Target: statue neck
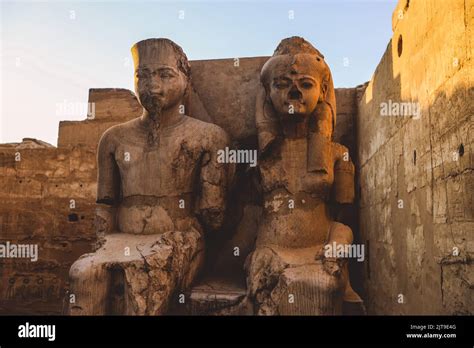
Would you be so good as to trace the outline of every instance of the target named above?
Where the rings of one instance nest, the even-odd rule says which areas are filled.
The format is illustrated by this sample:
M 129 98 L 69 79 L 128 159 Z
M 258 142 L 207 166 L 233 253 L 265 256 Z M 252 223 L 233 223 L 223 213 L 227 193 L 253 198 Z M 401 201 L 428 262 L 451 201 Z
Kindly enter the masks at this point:
M 162 111 L 158 114 L 153 114 L 149 113 L 145 108 L 140 119 L 142 119 L 146 128 L 157 128 L 161 129 L 170 127 L 178 123 L 183 119 L 184 115 L 179 112 L 179 108 L 180 104 L 178 104 L 170 108 Z
M 281 125 L 283 133 L 283 135 L 287 138 L 302 138 L 307 137 L 309 128 L 309 118 L 305 118 L 305 119 L 299 122 L 292 120 L 285 119 L 281 121 Z

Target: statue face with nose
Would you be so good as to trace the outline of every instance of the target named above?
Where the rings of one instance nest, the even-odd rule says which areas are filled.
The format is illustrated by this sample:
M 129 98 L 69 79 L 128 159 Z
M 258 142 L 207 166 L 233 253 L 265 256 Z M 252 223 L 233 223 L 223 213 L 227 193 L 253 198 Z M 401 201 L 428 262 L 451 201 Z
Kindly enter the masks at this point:
M 177 57 L 173 53 L 166 55 L 160 55 L 159 59 L 152 62 L 142 62 L 135 68 L 135 90 L 141 104 L 152 116 L 160 113 L 164 110 L 170 109 L 180 104 L 183 104 L 183 99 L 186 89 L 188 80 L 185 74 L 177 68 Z
M 267 89 L 273 106 L 277 114 L 284 119 L 292 119 L 296 121 L 301 121 L 310 116 L 314 111 L 318 102 L 323 96 L 324 91 L 322 86 L 321 69 L 315 56 L 310 54 L 298 54 L 296 55 L 284 55 L 272 57 L 272 67 L 268 82 Z

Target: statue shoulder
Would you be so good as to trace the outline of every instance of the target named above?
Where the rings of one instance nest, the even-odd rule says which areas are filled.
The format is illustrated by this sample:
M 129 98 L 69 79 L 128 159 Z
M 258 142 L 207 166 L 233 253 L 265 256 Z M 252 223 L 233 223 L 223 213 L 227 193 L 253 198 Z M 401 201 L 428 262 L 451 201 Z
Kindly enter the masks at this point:
M 102 135 L 99 141 L 99 148 L 114 148 L 118 143 L 121 140 L 129 134 L 130 134 L 130 131 L 137 128 L 137 123 L 138 119 L 134 119 L 129 121 L 115 125 L 107 129 Z
M 333 148 L 333 152 L 335 161 L 335 170 L 340 170 L 354 173 L 355 168 L 351 156 L 349 149 L 345 146 L 341 144 L 333 142 L 332 144 Z
M 216 124 L 205 122 L 188 116 L 188 121 L 189 129 L 201 139 L 203 144 L 207 147 L 219 147 L 226 146 L 230 143 L 230 139 L 226 131 Z

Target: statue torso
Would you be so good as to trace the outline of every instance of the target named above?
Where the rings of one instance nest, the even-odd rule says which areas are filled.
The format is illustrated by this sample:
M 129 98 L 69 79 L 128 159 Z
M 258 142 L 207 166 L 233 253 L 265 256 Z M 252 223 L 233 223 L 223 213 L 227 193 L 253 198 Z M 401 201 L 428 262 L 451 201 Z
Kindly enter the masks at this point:
M 114 156 L 120 172 L 122 192 L 123 198 L 134 196 L 152 196 L 156 197 L 171 196 L 180 196 L 184 194 L 191 194 L 193 181 L 196 170 L 200 163 L 200 157 L 205 149 L 197 132 L 191 131 L 196 125 L 193 119 L 184 116 L 182 121 L 170 127 L 159 130 L 157 139 L 152 144 L 148 140 L 149 131 L 142 128 L 137 124 L 130 123 L 130 127 L 126 127 L 120 142 L 116 145 Z
M 198 178 L 203 154 L 208 150 L 208 145 L 202 135 L 213 131 L 215 126 L 189 117 L 184 116 L 182 120 L 172 126 L 158 130 L 154 141 L 149 140 L 150 130 L 145 128 L 138 118 L 123 124 L 116 128 L 114 135 L 113 157 L 120 175 L 121 194 L 122 198 L 117 213 L 117 224 L 120 231 L 125 233 L 146 234 L 162 233 L 174 230 L 186 230 L 190 228 L 201 229 L 200 225 L 194 215 L 195 194 L 196 190 L 193 186 Z
M 260 162 L 260 169 L 264 193 L 269 193 L 276 188 L 281 187 L 285 187 L 290 193 L 295 194 L 305 192 L 313 197 L 325 201 L 329 199 L 331 189 L 334 179 L 334 169 L 331 165 L 326 168 L 326 172 L 312 171 L 308 171 L 308 142 L 306 138 L 299 138 L 295 139 L 284 139 L 278 150 L 278 154 Z
M 266 159 L 260 161 L 259 166 L 264 196 L 264 204 L 265 212 L 263 221 L 259 229 L 257 244 L 274 244 L 286 247 L 306 247 L 323 243 L 327 236 L 330 224 L 326 203 L 329 199 L 334 179 L 334 167 L 329 165 L 326 171 L 308 171 L 308 140 L 304 138 L 292 139 L 285 138 L 273 154 Z

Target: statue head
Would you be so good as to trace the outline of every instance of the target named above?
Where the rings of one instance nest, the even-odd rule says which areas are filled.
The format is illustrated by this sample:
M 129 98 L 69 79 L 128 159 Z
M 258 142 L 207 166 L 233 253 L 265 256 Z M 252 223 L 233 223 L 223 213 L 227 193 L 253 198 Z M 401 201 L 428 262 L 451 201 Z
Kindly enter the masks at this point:
M 138 99 L 141 105 L 152 115 L 159 114 L 162 110 L 166 110 L 180 104 L 184 104 L 184 98 L 189 80 L 190 74 L 190 66 L 186 56 L 181 47 L 170 40 L 162 38 L 143 40 L 137 43 L 131 48 L 134 63 L 135 79 L 134 77 L 135 91 Z
M 308 42 L 300 37 L 291 37 L 281 41 L 273 55 L 264 65 L 261 71 L 261 83 L 263 87 L 263 96 L 257 100 L 256 118 L 259 134 L 260 148 L 264 147 L 278 134 L 278 125 L 281 120 L 299 122 L 308 121 L 313 132 L 317 132 L 329 138 L 331 137 L 334 129 L 336 112 L 335 105 L 335 96 L 331 72 L 321 53 Z
M 283 40 L 276 49 L 273 57 L 268 60 L 264 66 L 261 73 L 261 81 L 272 104 L 276 113 L 281 117 L 295 119 L 295 121 L 302 121 L 305 117 L 309 117 L 315 110 L 317 103 L 323 101 L 324 96 L 327 91 L 329 79 L 329 71 L 318 51 L 308 44 L 302 39 L 294 39 L 293 38 Z M 301 45 L 297 46 L 294 41 L 299 41 Z

